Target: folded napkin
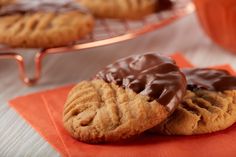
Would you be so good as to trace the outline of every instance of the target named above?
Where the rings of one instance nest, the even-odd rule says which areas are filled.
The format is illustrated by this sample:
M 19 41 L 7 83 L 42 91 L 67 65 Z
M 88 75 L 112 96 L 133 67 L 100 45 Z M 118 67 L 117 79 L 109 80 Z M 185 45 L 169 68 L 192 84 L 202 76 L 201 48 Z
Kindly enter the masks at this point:
M 66 86 L 68 87 L 57 88 L 57 89 L 45 91 L 21 97 L 11 100 L 9 104 L 47 141 L 63 156 L 80 157 L 80 156 L 85 157 L 108 157 L 112 156 L 141 157 L 145 156 L 166 157 L 174 156 L 177 157 L 206 157 L 210 156 L 219 157 L 223 156 L 232 157 L 236 155 L 236 146 L 234 143 L 236 140 L 236 124 L 225 130 L 210 134 L 190 136 L 164 136 L 144 134 L 136 138 L 130 139 L 121 143 L 96 145 L 86 144 L 73 139 L 66 131 L 63 127 L 62 120 L 62 116 L 63 106 L 68 93 L 72 86 Z M 172 56 L 180 67 L 193 67 L 184 57 L 179 54 L 174 54 Z M 217 66 L 217 68 L 228 70 L 231 74 L 235 74 L 231 67 L 228 64 L 223 66 Z

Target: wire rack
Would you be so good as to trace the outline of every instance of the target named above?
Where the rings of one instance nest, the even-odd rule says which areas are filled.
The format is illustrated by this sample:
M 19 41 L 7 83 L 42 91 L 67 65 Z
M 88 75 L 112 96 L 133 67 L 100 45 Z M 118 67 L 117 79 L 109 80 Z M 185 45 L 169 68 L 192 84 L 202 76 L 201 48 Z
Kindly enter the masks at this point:
M 2 46 L 0 48 L 0 59 L 12 59 L 16 61 L 18 65 L 19 72 L 20 78 L 26 85 L 33 85 L 37 83 L 41 76 L 42 62 L 46 55 L 73 52 L 79 52 L 80 50 L 90 48 L 107 45 L 127 40 L 135 38 L 140 36 L 144 34 L 158 29 L 168 24 L 173 22 L 178 19 L 191 13 L 195 10 L 194 6 L 190 0 L 179 0 L 174 3 L 174 7 L 170 10 L 161 11 L 161 12 L 153 14 L 149 16 L 144 19 L 136 21 L 121 20 L 105 19 L 100 19 L 96 20 L 95 28 L 94 28 L 93 32 L 84 38 L 70 45 L 62 47 L 52 48 L 47 49 L 35 50 L 36 52 L 34 58 L 34 62 L 35 66 L 34 75 L 31 77 L 28 76 L 25 64 L 25 59 L 20 53 L 16 53 L 20 50 Z

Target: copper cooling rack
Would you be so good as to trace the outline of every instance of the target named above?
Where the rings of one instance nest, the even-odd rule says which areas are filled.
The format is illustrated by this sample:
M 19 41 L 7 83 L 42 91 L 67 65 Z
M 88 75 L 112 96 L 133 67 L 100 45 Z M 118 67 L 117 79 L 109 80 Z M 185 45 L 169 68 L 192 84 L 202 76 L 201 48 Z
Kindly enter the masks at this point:
M 144 19 L 136 21 L 119 20 L 105 19 L 100 19 L 96 20 L 96 25 L 94 31 L 89 35 L 85 38 L 80 40 L 69 46 L 53 48 L 38 50 L 33 50 L 36 52 L 34 58 L 35 69 L 33 77 L 28 77 L 24 57 L 19 52 L 18 54 L 18 49 L 14 49 L 7 47 L 0 47 L 0 59 L 12 59 L 16 61 L 18 65 L 20 77 L 23 82 L 27 85 L 33 85 L 37 83 L 41 76 L 42 62 L 45 57 L 50 54 L 55 54 L 71 52 L 75 52 L 84 49 L 107 45 L 127 40 L 135 38 L 140 36 L 144 34 L 158 29 L 168 24 L 173 22 L 178 19 L 191 13 L 195 10 L 194 6 L 190 0 L 175 0 L 173 9 L 169 10 L 162 11 L 158 13 L 149 16 Z

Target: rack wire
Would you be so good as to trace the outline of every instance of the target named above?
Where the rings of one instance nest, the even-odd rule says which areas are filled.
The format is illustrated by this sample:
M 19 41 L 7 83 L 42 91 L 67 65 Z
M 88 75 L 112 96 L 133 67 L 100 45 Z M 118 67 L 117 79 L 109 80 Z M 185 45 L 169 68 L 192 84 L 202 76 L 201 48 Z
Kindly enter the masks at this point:
M 19 49 L 13 49 L 9 47 L 0 47 L 0 59 L 12 59 L 16 61 L 18 65 L 19 72 L 20 78 L 25 84 L 30 86 L 37 83 L 41 76 L 42 62 L 46 55 L 73 52 L 78 52 L 83 49 L 92 48 L 111 44 L 131 39 L 138 37 L 146 33 L 151 32 L 160 28 L 168 24 L 173 22 L 178 19 L 191 13 L 194 12 L 195 8 L 191 1 L 192 0 L 179 0 L 175 2 L 174 7 L 170 10 L 161 11 L 161 12 L 153 14 L 141 20 L 133 21 L 124 20 L 104 19 L 100 19 L 96 20 L 95 28 L 94 28 L 93 32 L 84 38 L 70 45 L 62 47 L 52 48 L 39 50 L 35 53 L 34 60 L 35 68 L 33 77 L 28 77 L 24 57 L 19 53 L 17 53 Z

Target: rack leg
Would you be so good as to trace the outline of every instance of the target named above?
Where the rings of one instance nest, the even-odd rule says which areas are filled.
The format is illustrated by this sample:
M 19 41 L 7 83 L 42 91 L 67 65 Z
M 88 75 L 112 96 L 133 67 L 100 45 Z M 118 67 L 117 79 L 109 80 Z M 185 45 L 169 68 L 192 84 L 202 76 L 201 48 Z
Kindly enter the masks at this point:
M 45 55 L 45 53 L 44 52 L 40 52 L 36 53 L 34 60 L 35 68 L 35 72 L 33 77 L 31 78 L 27 76 L 27 74 L 25 66 L 25 62 L 23 56 L 17 53 L 10 52 L 8 53 L 0 53 L 0 59 L 13 59 L 17 62 L 19 71 L 19 75 L 21 79 L 26 85 L 31 86 L 36 84 L 39 80 L 41 76 L 41 65 L 43 58 Z

